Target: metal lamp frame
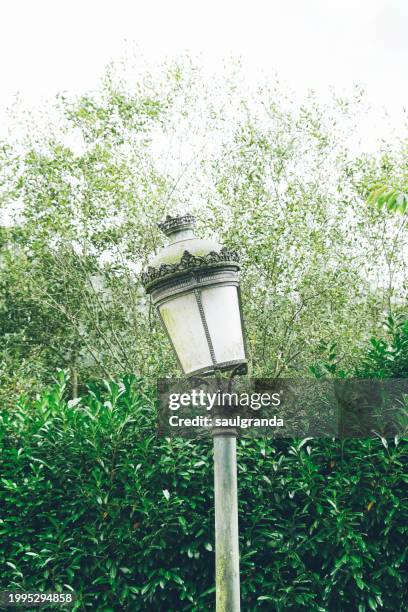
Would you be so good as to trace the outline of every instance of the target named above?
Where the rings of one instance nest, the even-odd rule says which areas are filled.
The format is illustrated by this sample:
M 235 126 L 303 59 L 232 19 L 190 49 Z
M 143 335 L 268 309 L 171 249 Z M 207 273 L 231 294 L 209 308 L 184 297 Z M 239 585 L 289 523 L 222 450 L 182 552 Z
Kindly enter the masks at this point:
M 173 342 L 160 313 L 160 306 L 175 297 L 194 293 L 212 362 L 211 366 L 195 370 L 188 373 L 188 377 L 199 375 L 213 375 L 217 370 L 224 371 L 233 370 L 238 366 L 246 371 L 247 365 L 247 349 L 244 318 L 243 318 L 241 293 L 238 272 L 239 268 L 238 255 L 234 252 L 223 249 L 219 253 L 212 252 L 202 257 L 191 255 L 188 251 L 184 251 L 180 264 L 164 264 L 158 269 L 150 268 L 144 276 L 146 289 L 150 294 L 177 359 L 178 364 L 183 372 L 183 368 Z M 202 304 L 201 293 L 203 288 L 214 288 L 224 286 L 235 286 L 237 290 L 241 327 L 242 333 L 245 359 L 218 362 L 215 353 Z

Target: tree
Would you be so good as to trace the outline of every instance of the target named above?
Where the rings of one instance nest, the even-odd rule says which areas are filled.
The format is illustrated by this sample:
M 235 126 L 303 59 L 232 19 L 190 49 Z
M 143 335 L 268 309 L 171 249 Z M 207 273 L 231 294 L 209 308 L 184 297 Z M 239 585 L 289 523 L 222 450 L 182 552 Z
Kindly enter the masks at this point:
M 65 364 L 83 380 L 90 376 L 112 377 L 129 370 L 149 377 L 179 372 L 170 349 L 140 283 L 139 273 L 164 240 L 154 225 L 168 213 L 191 211 L 197 216 L 199 232 L 221 236 L 226 245 L 241 250 L 244 306 L 252 371 L 263 376 L 307 372 L 323 344 L 337 343 L 339 358 L 347 365 L 358 359 L 362 345 L 376 330 L 385 310 L 399 309 L 406 297 L 406 277 L 403 259 L 406 237 L 394 220 L 364 206 L 366 184 L 376 160 L 350 154 L 346 141 L 358 118 L 360 93 L 346 101 L 336 98 L 322 106 L 312 93 L 298 105 L 279 83 L 269 83 L 252 92 L 241 84 L 239 70 L 229 66 L 226 74 L 207 80 L 190 59 L 164 65 L 157 75 L 144 70 L 132 80 L 110 67 L 99 91 L 76 98 L 60 97 L 55 107 L 56 119 L 44 128 L 33 127 L 18 143 L 4 143 L 2 159 L 2 208 L 10 211 L 19 204 L 19 213 L 15 215 L 11 242 L 24 253 L 17 261 L 10 258 L 2 273 L 8 276 L 8 266 L 13 266 L 17 285 L 26 287 L 33 305 L 30 326 L 47 329 L 47 340 L 39 339 L 39 346 L 64 346 Z M 8 321 L 12 317 L 13 303 L 5 305 Z

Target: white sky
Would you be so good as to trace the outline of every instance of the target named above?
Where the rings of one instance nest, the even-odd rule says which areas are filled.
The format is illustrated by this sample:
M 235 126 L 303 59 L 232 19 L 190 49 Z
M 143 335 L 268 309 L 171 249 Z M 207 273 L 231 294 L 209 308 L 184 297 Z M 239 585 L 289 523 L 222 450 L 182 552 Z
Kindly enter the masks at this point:
M 340 90 L 350 90 L 353 83 L 364 84 L 369 100 L 388 109 L 394 125 L 401 121 L 401 107 L 408 104 L 408 0 L 182 0 L 3 0 L 0 4 L 0 56 L 1 60 L 0 115 L 4 126 L 3 109 L 11 103 L 17 91 L 25 103 L 35 105 L 63 90 L 73 94 L 95 88 L 106 64 L 124 53 L 126 47 L 135 43 L 152 62 L 187 50 L 202 55 L 202 61 L 210 67 L 217 67 L 222 57 L 241 54 L 249 80 L 260 71 L 275 72 L 299 94 L 311 87 L 323 93 L 331 85 Z

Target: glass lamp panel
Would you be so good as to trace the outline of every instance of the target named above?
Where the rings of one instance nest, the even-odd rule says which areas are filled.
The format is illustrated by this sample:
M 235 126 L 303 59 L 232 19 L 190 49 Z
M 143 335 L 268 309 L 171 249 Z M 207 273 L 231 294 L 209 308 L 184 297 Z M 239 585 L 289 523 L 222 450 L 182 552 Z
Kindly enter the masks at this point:
M 212 360 L 205 332 L 196 298 L 194 293 L 189 293 L 169 300 L 162 304 L 159 308 L 161 316 L 185 374 L 204 368 L 212 368 Z
M 239 360 L 245 359 L 245 353 L 237 288 L 234 286 L 220 286 L 218 287 L 206 288 L 202 290 L 201 297 L 203 308 L 217 363 Z

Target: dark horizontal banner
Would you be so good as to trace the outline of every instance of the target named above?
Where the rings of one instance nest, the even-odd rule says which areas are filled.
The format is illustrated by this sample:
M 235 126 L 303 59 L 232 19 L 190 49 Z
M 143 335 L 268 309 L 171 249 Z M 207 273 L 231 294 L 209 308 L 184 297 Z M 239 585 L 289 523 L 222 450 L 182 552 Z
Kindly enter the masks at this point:
M 224 433 L 253 437 L 346 437 L 363 438 L 379 436 L 383 438 L 408 435 L 408 379 L 342 379 L 320 380 L 305 378 L 258 379 L 239 377 L 230 382 L 222 378 L 158 379 L 158 432 L 165 437 L 176 437 L 195 438 Z

